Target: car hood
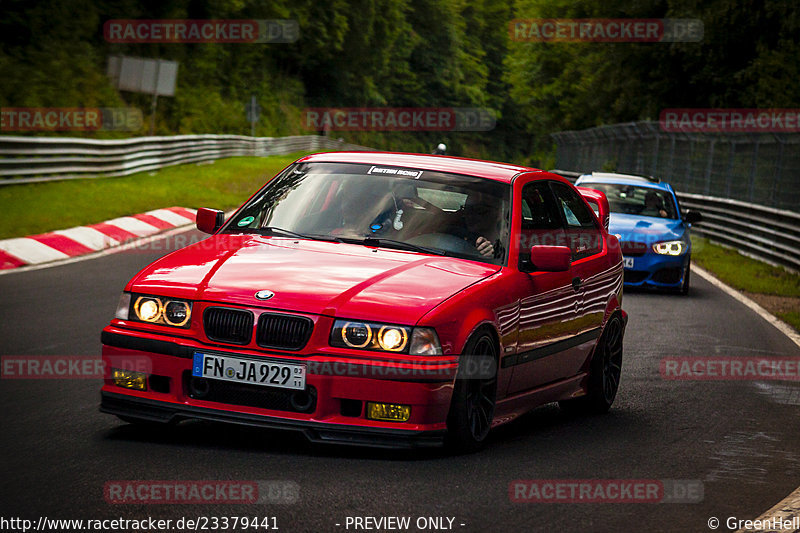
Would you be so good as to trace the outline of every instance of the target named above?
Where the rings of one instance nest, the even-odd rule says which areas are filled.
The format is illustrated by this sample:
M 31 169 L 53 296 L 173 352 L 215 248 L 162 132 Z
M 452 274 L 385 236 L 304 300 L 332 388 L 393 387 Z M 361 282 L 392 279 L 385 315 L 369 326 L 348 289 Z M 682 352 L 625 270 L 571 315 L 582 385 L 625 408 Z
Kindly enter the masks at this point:
M 126 290 L 199 300 L 264 307 L 280 310 L 413 325 L 428 311 L 455 293 L 498 271 L 500 267 L 462 259 L 427 255 L 411 252 L 350 244 L 248 235 L 217 235 L 165 256 L 142 270 L 129 284 Z M 267 289 L 276 294 L 268 301 L 256 300 L 255 292 Z
M 619 235 L 621 241 L 647 242 L 651 243 L 668 240 L 678 240 L 683 236 L 685 228 L 682 220 L 616 213 L 610 213 L 609 233 Z

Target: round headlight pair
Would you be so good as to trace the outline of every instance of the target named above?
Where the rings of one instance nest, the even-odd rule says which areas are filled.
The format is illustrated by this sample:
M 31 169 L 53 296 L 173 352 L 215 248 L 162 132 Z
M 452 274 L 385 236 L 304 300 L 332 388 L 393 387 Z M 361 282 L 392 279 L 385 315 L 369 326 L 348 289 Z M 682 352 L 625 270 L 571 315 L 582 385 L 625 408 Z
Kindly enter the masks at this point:
M 664 255 L 676 256 L 681 255 L 684 249 L 684 243 L 681 241 L 668 241 L 666 242 L 657 243 L 653 245 L 653 249 L 657 254 Z
M 391 326 L 381 326 L 376 335 L 370 324 L 355 322 L 348 322 L 343 325 L 341 332 L 342 340 L 348 347 L 357 348 L 363 348 L 367 347 L 375 340 L 380 348 L 387 351 L 395 352 L 399 352 L 404 350 L 408 342 L 408 334 L 405 329 Z
M 190 318 L 190 307 L 188 302 L 173 300 L 162 300 L 156 297 L 140 296 L 134 304 L 134 311 L 138 319 L 146 322 L 155 323 L 165 323 L 171 326 L 181 327 L 185 325 Z

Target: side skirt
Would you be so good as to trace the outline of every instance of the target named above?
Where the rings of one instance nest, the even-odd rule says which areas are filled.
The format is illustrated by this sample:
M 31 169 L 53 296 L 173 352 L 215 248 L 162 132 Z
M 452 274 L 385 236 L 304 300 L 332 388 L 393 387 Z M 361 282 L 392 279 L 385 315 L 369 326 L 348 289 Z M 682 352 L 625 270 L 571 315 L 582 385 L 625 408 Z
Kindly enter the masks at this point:
M 585 394 L 585 387 L 589 372 L 583 372 L 575 376 L 545 385 L 536 389 L 525 391 L 498 401 L 496 406 L 494 419 L 492 425 L 494 427 L 504 424 L 533 409 L 545 404 L 572 398 L 576 398 Z

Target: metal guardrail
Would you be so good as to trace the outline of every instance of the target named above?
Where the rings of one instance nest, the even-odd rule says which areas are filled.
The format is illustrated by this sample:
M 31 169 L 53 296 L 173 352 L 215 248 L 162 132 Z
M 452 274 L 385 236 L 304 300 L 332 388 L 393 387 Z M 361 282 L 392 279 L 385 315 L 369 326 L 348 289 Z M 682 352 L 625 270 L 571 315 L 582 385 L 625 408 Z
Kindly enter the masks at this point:
M 685 193 L 676 193 L 683 209 L 690 209 L 700 211 L 703 217 L 702 221 L 692 225 L 692 232 L 708 238 L 714 241 L 737 249 L 753 257 L 800 272 L 800 213 L 768 207 L 732 199 L 727 199 L 704 195 Z M 556 169 L 549 172 L 560 175 L 573 182 L 585 172 L 568 171 Z
M 687 193 L 677 193 L 682 207 L 700 211 L 703 217 L 702 221 L 692 227 L 692 231 L 721 243 L 735 248 L 747 254 L 771 263 L 782 265 L 796 271 L 800 271 L 800 213 L 772 208 L 735 200 Z
M 120 140 L 101 140 L 74 138 L 0 136 L 0 178 L 16 177 L 11 179 L 0 179 L 0 185 L 93 177 L 123 176 L 138 172 L 154 170 L 177 164 L 195 163 L 236 156 L 268 156 L 303 151 L 373 150 L 321 136 L 255 137 L 232 135 L 183 135 L 162 137 L 142 137 Z M 742 201 L 697 194 L 677 193 L 682 205 L 702 212 L 704 221 L 692 228 L 695 232 L 769 262 L 800 271 L 800 213 L 768 207 Z M 581 171 L 553 170 L 573 181 L 579 176 Z
M 301 151 L 372 150 L 366 147 L 349 144 L 325 137 L 313 135 L 281 137 L 253 137 L 234 135 L 191 135 L 140 137 L 118 140 L 104 140 L 52 137 L 0 136 L 0 179 L 0 185 L 16 184 L 93 177 L 106 177 L 123 176 L 139 172 L 155 170 L 172 165 L 201 162 L 236 156 L 257 156 L 278 155 Z

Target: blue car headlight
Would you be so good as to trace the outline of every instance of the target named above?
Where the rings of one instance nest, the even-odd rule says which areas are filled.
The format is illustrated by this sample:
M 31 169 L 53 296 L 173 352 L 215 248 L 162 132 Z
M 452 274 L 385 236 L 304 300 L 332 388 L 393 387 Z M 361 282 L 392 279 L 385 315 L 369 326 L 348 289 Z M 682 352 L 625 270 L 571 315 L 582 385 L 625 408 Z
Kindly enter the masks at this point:
M 662 255 L 679 256 L 688 248 L 685 242 L 678 240 L 676 241 L 670 241 L 655 243 L 652 247 L 655 253 Z

